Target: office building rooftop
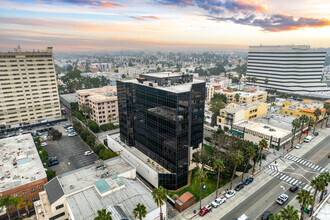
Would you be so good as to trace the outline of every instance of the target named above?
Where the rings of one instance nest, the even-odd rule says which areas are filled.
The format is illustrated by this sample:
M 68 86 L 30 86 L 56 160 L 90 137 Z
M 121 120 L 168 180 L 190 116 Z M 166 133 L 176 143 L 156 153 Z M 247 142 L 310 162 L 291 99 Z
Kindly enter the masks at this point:
M 156 73 L 140 74 L 140 77 L 136 79 L 128 80 L 123 80 L 124 82 L 128 82 L 142 85 L 152 87 L 157 87 L 157 89 L 165 90 L 168 91 L 176 93 L 186 92 L 190 91 L 193 84 L 201 83 L 205 83 L 205 81 L 193 79 L 193 74 L 182 73 L 175 72 L 177 73 L 167 72 L 159 72 L 161 73 Z
M 31 135 L 29 134 L 0 139 L 0 156 L 2 159 L 0 162 L 1 171 L 0 176 L 0 192 L 2 192 L 36 181 L 47 177 L 42 163 L 39 157 L 38 153 Z
M 283 129 L 289 131 L 293 130 L 292 129 L 292 122 L 296 117 L 290 115 L 286 115 L 274 113 L 270 114 L 268 114 L 255 119 L 253 121 L 262 123 L 268 125 Z

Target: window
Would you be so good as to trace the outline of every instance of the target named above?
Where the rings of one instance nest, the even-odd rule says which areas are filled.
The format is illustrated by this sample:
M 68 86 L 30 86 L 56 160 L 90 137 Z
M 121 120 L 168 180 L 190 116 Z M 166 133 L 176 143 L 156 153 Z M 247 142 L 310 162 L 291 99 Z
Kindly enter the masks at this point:
M 43 190 L 43 186 L 41 185 L 39 186 L 38 187 L 39 190 Z
M 287 111 L 285 111 L 285 114 L 287 114 Z
M 50 218 L 49 220 L 54 220 L 59 218 L 65 215 L 65 212 L 63 212 Z
M 33 196 L 35 197 L 32 197 L 32 200 L 35 201 L 37 200 L 37 197 Z
M 30 191 L 31 193 L 35 192 L 35 188 L 31 188 Z
M 19 196 L 17 194 L 13 194 L 13 198 L 17 198 Z
M 293 112 L 290 112 L 290 115 L 293 115 Z
M 56 210 L 57 210 L 64 207 L 64 206 L 65 205 L 61 204 L 57 206 L 56 205 Z

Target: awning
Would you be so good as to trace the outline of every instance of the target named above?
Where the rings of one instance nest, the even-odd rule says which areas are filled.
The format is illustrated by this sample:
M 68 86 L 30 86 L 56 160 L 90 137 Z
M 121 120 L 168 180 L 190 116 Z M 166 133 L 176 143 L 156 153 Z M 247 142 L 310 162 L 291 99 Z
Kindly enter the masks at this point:
M 242 132 L 231 129 L 230 132 L 241 135 L 243 135 L 243 133 Z

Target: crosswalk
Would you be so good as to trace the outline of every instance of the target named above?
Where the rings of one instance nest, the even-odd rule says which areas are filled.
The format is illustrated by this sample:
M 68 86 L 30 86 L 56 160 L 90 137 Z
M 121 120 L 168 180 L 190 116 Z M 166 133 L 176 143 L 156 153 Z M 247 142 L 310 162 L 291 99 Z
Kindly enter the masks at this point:
M 300 189 L 303 189 L 311 192 L 311 194 L 313 194 L 315 190 L 314 191 L 313 187 L 300 180 L 296 179 L 295 178 L 280 172 L 273 169 L 269 167 L 268 168 L 265 172 L 267 174 L 275 177 L 282 181 L 287 183 L 291 185 L 295 185 L 299 186 Z M 277 167 L 276 165 L 275 167 Z
M 280 172 L 279 171 L 279 169 L 277 165 L 268 165 L 268 168 L 272 170 Z
M 310 168 L 315 170 L 316 171 L 321 173 L 325 171 L 329 171 L 329 170 L 314 163 L 310 161 L 306 160 L 302 158 L 297 157 L 290 154 L 287 154 L 283 157 L 285 158 L 293 161 L 302 165 Z

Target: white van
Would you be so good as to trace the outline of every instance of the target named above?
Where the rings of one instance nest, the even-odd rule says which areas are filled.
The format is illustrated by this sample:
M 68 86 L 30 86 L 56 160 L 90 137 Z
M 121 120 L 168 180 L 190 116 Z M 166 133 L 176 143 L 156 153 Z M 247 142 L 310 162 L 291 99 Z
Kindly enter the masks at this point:
M 314 138 L 311 136 L 307 136 L 304 140 L 304 142 L 308 143 Z

